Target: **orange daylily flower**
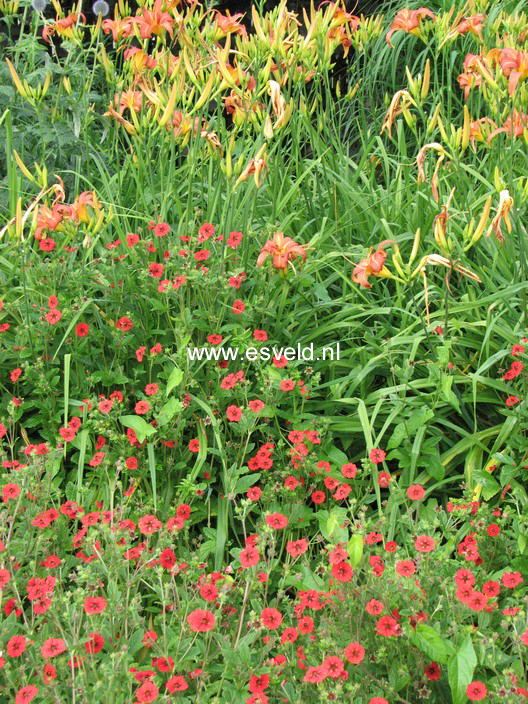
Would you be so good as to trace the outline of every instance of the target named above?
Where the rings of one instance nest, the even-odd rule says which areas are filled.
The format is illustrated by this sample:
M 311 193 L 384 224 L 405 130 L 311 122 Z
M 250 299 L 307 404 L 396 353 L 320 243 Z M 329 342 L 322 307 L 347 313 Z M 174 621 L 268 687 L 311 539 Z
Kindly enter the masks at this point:
M 509 95 L 512 96 L 520 80 L 523 80 L 528 77 L 528 52 L 518 51 L 512 48 L 507 48 L 500 51 L 499 62 L 504 76 L 509 78 L 508 85 Z
M 410 33 L 416 36 L 420 36 L 422 28 L 421 25 L 421 21 L 423 17 L 431 17 L 435 23 L 436 21 L 435 15 L 427 8 L 422 7 L 416 10 L 411 10 L 407 8 L 404 8 L 397 13 L 396 17 L 392 23 L 389 31 L 386 36 L 386 42 L 393 48 L 394 48 L 390 41 L 392 35 L 395 31 L 400 30 Z
M 137 25 L 140 31 L 140 35 L 142 39 L 150 39 L 153 34 L 161 36 L 166 29 L 172 40 L 174 20 L 168 12 L 161 12 L 162 0 L 156 0 L 151 11 L 144 7 L 141 15 L 134 17 L 132 21 Z
M 123 55 L 125 60 L 128 61 L 134 73 L 138 74 L 142 73 L 144 69 L 154 69 L 157 65 L 157 60 L 137 47 L 130 47 L 125 50 Z
M 481 13 L 477 14 L 469 17 L 462 20 L 458 25 L 456 29 L 458 34 L 462 35 L 469 32 L 479 37 L 482 42 L 482 27 L 486 17 Z
M 352 281 L 366 288 L 372 287 L 367 278 L 372 275 L 380 277 L 392 277 L 391 272 L 385 267 L 384 262 L 388 255 L 383 248 L 386 244 L 392 243 L 397 247 L 396 243 L 392 240 L 384 240 L 378 247 L 376 251 L 372 255 L 372 247 L 367 257 L 359 262 L 355 267 L 352 274 Z
M 117 17 L 113 20 L 107 19 L 102 22 L 102 28 L 104 33 L 107 34 L 112 33 L 113 44 L 117 43 L 119 38 L 129 38 L 133 30 L 133 19 L 129 17 L 121 19 Z
M 58 19 L 52 24 L 45 26 L 42 32 L 42 37 L 46 42 L 50 43 L 50 37 L 56 32 L 61 35 L 71 38 L 73 37 L 73 33 L 72 28 L 76 25 L 78 18 L 77 13 L 72 13 L 65 18 Z M 86 25 L 86 17 L 81 13 L 81 17 Z
M 519 113 L 516 109 L 513 112 L 513 121 L 512 117 L 508 117 L 500 128 L 495 129 L 488 137 L 488 147 L 490 144 L 492 139 L 498 134 L 504 132 L 508 133 L 511 137 L 522 137 L 525 130 L 528 130 L 528 114 L 524 113 Z
M 229 10 L 226 10 L 226 15 L 222 15 L 218 10 L 215 10 L 216 14 L 215 21 L 220 31 L 218 39 L 222 38 L 227 35 L 233 33 L 240 35 L 245 38 L 247 38 L 247 31 L 244 25 L 237 20 L 244 17 L 244 13 L 238 13 L 232 16 L 230 15 Z
M 70 218 L 72 214 L 72 210 L 70 206 L 56 202 L 53 205 L 51 210 L 46 206 L 43 205 L 39 207 L 37 218 L 37 227 L 34 235 L 36 240 L 40 240 L 42 237 L 42 233 L 49 230 L 54 231 L 58 229 L 61 224 L 64 217 Z
M 486 142 L 491 133 L 491 128 L 498 129 L 496 124 L 490 117 L 484 117 L 470 123 L 470 141 L 473 151 L 476 152 L 475 141 Z
M 76 221 L 87 223 L 91 221 L 92 217 L 87 208 L 89 205 L 95 212 L 97 216 L 99 214 L 101 209 L 100 204 L 94 191 L 86 191 L 79 194 L 79 195 L 71 206 L 71 217 Z
M 304 246 L 296 244 L 290 237 L 285 237 L 283 232 L 275 232 L 273 240 L 268 240 L 262 249 L 257 259 L 257 266 L 261 266 L 270 254 L 273 258 L 272 263 L 274 268 L 282 270 L 286 270 L 291 260 L 299 256 L 305 261 L 306 259 L 306 253 Z

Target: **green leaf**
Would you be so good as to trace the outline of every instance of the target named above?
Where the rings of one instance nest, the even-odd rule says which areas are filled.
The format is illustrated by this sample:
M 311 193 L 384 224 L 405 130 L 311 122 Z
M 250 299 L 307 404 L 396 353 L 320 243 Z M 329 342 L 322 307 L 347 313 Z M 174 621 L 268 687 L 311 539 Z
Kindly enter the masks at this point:
M 119 417 L 120 422 L 126 427 L 131 428 L 135 433 L 139 443 L 142 443 L 146 437 L 149 437 L 155 433 L 156 429 L 139 416 L 135 415 L 126 415 Z
M 441 384 L 442 394 L 445 400 L 460 413 L 461 411 L 458 398 L 452 389 L 453 382 L 454 380 L 452 376 L 447 375 L 443 374 L 441 378 Z
M 416 630 L 411 634 L 410 639 L 412 643 L 432 660 L 442 664 L 446 664 L 448 657 L 447 649 L 444 641 L 441 637 L 432 627 L 420 623 L 416 625 Z
M 175 366 L 170 375 L 167 381 L 167 387 L 166 385 L 165 395 L 168 396 L 174 388 L 180 384 L 183 378 L 183 371 L 179 367 Z
M 452 694 L 453 704 L 465 704 L 467 700 L 466 689 L 473 679 L 473 673 L 477 663 L 477 659 L 471 638 L 468 634 L 456 652 L 451 658 L 448 663 L 448 679 Z
M 183 410 L 183 403 L 178 399 L 172 398 L 167 401 L 163 406 L 157 419 L 159 427 L 165 425 L 169 423 L 177 413 Z
M 348 543 L 347 550 L 349 557 L 350 564 L 354 569 L 359 564 L 362 558 L 363 554 L 363 537 L 360 535 L 353 535 Z
M 261 475 L 260 473 L 255 473 L 257 474 L 252 474 L 243 476 L 238 479 L 233 492 L 236 495 L 247 492 L 248 489 L 256 483 L 259 479 Z

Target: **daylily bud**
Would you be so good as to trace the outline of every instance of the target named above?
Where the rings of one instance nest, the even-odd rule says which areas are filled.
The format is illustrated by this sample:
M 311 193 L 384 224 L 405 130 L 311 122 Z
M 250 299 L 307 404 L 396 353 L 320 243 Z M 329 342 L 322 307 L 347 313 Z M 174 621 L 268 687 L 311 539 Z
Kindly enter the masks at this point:
M 470 132 L 470 122 L 471 122 L 470 118 L 469 111 L 466 104 L 464 106 L 464 124 L 462 134 L 462 138 L 461 143 L 462 151 L 466 150 L 469 144 Z
M 486 224 L 488 220 L 491 208 L 492 200 L 492 196 L 489 196 L 484 206 L 477 228 L 473 234 L 471 238 L 471 246 L 477 243 L 484 231 Z
M 424 77 L 423 79 L 421 91 L 421 98 L 423 102 L 427 96 L 429 91 L 430 81 L 430 59 L 427 59 L 425 67 Z
M 63 78 L 63 85 L 68 95 L 71 95 L 72 90 L 71 89 L 71 85 L 69 77 L 65 76 Z
M 426 131 L 426 135 L 430 134 L 435 128 L 437 122 L 439 118 L 439 115 L 442 104 L 440 102 L 435 109 L 433 114 L 431 118 L 429 119 Z

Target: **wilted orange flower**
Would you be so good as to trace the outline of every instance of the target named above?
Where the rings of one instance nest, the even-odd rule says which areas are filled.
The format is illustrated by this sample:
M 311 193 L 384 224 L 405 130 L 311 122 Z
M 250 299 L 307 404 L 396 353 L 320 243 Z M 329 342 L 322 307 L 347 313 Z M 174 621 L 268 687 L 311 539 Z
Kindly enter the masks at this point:
M 385 267 L 384 262 L 388 255 L 383 248 L 387 244 L 391 243 L 397 246 L 393 240 L 384 240 L 378 247 L 376 251 L 372 255 L 372 248 L 370 251 L 368 257 L 360 261 L 358 265 L 354 268 L 352 275 L 352 281 L 366 288 L 372 287 L 367 278 L 372 275 L 380 277 L 387 277 L 392 276 L 389 270 Z
M 404 8 L 398 12 L 395 19 L 392 23 L 389 31 L 386 36 L 386 40 L 389 45 L 394 48 L 390 41 L 392 35 L 395 31 L 400 30 L 410 33 L 416 36 L 420 36 L 422 28 L 421 21 L 423 17 L 429 17 L 436 21 L 435 15 L 427 8 L 422 7 L 416 10 L 411 10 L 407 8 Z
M 509 214 L 514 204 L 513 198 L 510 195 L 508 190 L 502 190 L 500 194 L 499 206 L 490 226 L 486 234 L 489 238 L 492 230 L 501 244 L 505 241 L 501 231 L 501 223 L 503 219 L 505 222 L 509 233 L 511 234 L 512 228 L 509 218 Z
M 290 237 L 285 237 L 283 232 L 275 232 L 273 240 L 268 240 L 262 249 L 257 259 L 257 266 L 261 266 L 270 254 L 273 258 L 272 263 L 274 268 L 283 270 L 287 270 L 289 261 L 299 256 L 305 261 L 306 257 L 306 253 L 304 247 L 295 243 Z

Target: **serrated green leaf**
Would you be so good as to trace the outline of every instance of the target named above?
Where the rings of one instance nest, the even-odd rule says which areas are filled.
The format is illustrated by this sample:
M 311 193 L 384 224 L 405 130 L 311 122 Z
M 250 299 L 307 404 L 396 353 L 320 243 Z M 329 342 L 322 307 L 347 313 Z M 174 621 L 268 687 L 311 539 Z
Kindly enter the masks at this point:
M 448 663 L 448 679 L 452 694 L 453 704 L 465 704 L 467 701 L 466 688 L 472 682 L 474 670 L 477 664 L 477 657 L 472 642 L 471 637 L 467 636 L 463 641 L 457 651 L 450 659 Z

